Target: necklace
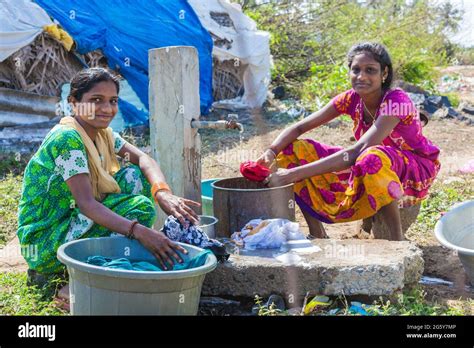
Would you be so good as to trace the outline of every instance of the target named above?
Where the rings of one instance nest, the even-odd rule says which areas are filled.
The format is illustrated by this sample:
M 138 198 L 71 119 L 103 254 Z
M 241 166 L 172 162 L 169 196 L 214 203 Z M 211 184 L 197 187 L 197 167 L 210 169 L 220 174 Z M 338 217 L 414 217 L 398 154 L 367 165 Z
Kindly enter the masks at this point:
M 369 114 L 373 121 L 371 122 L 373 123 L 375 122 L 375 118 L 373 114 L 372 116 L 372 114 L 363 101 L 362 101 L 364 108 L 368 113 Z M 379 105 L 376 110 L 375 112 L 375 116 L 376 115 L 380 106 L 381 105 Z

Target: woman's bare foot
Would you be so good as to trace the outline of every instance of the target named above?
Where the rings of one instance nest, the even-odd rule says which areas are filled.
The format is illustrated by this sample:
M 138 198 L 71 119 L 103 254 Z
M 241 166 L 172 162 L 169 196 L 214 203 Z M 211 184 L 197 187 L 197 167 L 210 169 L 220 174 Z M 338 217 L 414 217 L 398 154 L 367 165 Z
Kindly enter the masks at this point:
M 59 290 L 54 300 L 55 304 L 56 302 L 57 307 L 67 311 L 70 311 L 70 299 L 69 288 L 69 284 L 68 284 L 59 289 Z
M 307 212 L 302 209 L 301 209 L 306 221 L 307 221 L 310 233 L 308 237 L 308 239 L 328 239 L 329 237 L 326 233 L 324 227 L 320 221 L 315 218 Z

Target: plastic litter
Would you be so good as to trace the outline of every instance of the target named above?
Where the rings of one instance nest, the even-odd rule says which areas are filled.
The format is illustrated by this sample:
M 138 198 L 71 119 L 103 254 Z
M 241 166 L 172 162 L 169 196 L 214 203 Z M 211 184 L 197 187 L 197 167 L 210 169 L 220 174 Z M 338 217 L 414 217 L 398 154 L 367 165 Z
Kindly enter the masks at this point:
M 427 285 L 442 285 L 453 286 L 453 282 L 447 281 L 439 278 L 424 276 L 422 276 L 419 282 L 420 284 Z
M 326 296 L 318 296 L 320 295 L 316 296 L 308 303 L 306 305 L 304 308 L 304 314 L 307 315 L 313 312 L 320 307 L 326 307 L 330 305 L 331 305 L 332 301 Z
M 362 303 L 354 301 L 353 302 L 352 300 L 351 305 L 349 308 L 349 312 L 350 312 L 353 314 L 358 314 L 364 316 L 365 316 L 369 315 L 366 310 L 365 308 L 369 307 L 367 306 L 362 304 Z

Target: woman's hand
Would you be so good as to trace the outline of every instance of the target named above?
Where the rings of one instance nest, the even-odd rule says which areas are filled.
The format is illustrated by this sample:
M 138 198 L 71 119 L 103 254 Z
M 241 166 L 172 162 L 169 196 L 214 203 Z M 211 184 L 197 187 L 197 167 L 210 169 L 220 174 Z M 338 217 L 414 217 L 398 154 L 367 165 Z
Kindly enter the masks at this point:
M 134 234 L 135 238 L 157 258 L 161 266 L 164 270 L 168 269 L 167 264 L 172 269 L 175 262 L 173 259 L 180 263 L 184 262 L 177 252 L 187 254 L 187 251 L 182 247 L 169 239 L 165 234 L 139 224 L 137 224 L 134 229 Z
M 190 206 L 195 206 L 199 207 L 201 205 L 194 201 L 176 196 L 171 193 L 167 191 L 160 191 L 156 193 L 156 198 L 159 205 L 162 210 L 168 215 L 172 215 L 178 219 L 183 226 L 185 223 L 185 219 L 187 219 L 194 224 L 198 224 L 199 218 L 197 214 L 193 210 Z
M 268 168 L 271 166 L 276 157 L 274 152 L 270 149 L 268 149 L 257 159 L 256 163 L 264 166 Z
M 271 174 L 265 179 L 263 183 L 268 185 L 270 187 L 275 187 L 284 186 L 288 184 L 293 183 L 297 181 L 296 178 L 295 172 L 292 170 L 280 168 L 277 171 Z

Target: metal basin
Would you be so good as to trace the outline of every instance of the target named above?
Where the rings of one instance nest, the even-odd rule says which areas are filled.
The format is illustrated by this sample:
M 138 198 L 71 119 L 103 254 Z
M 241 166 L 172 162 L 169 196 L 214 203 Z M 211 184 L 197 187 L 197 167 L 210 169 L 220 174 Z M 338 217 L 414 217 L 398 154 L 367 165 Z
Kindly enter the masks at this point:
M 463 265 L 472 286 L 474 286 L 474 200 L 472 200 L 456 205 L 441 218 L 437 223 L 435 227 L 435 234 L 439 242 L 443 245 L 449 248 L 457 251 L 461 262 Z
M 215 225 L 216 225 L 218 221 L 215 217 L 211 216 L 203 215 L 199 215 L 199 226 L 203 232 L 205 232 L 208 236 L 208 237 L 213 239 L 216 238 Z
M 212 183 L 213 191 L 213 197 L 214 215 L 219 221 L 216 228 L 218 237 L 229 237 L 233 232 L 240 231 L 244 226 L 248 222 L 252 219 L 260 218 L 264 219 L 275 218 L 283 218 L 294 221 L 295 219 L 295 206 L 293 184 L 272 188 L 268 188 L 262 183 L 250 181 L 242 177 L 235 177 L 237 178 L 222 179 Z

